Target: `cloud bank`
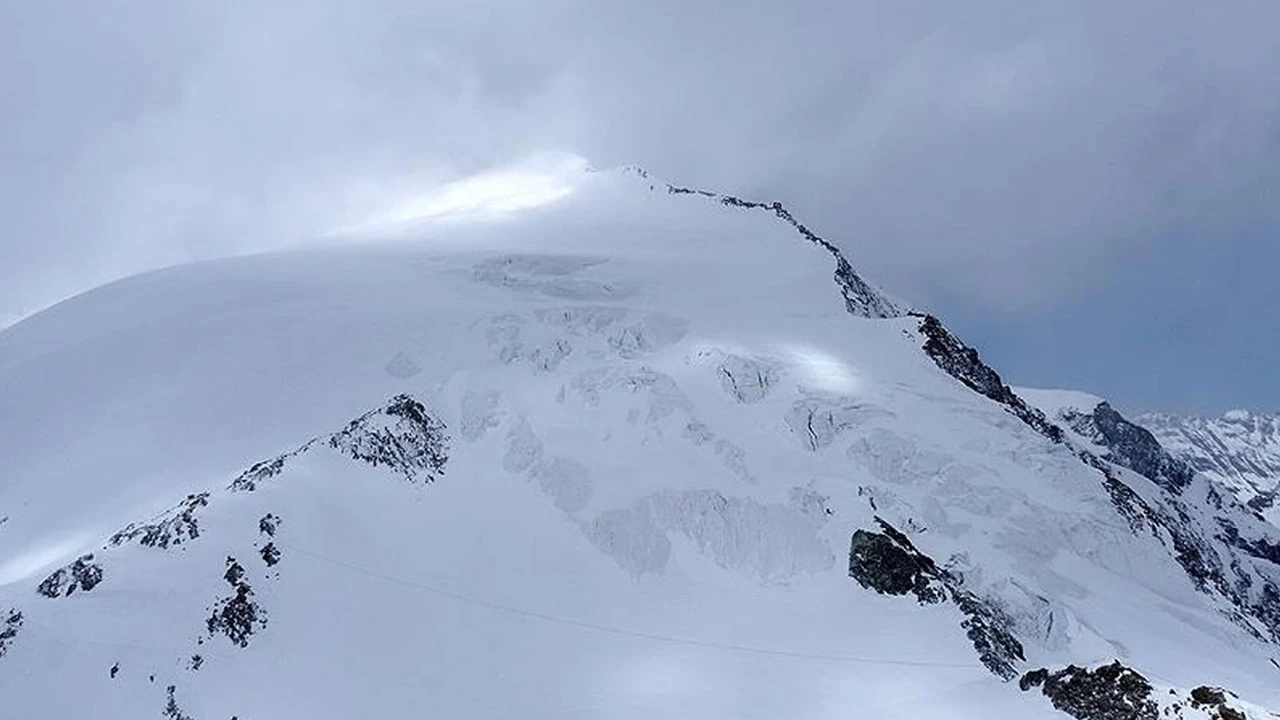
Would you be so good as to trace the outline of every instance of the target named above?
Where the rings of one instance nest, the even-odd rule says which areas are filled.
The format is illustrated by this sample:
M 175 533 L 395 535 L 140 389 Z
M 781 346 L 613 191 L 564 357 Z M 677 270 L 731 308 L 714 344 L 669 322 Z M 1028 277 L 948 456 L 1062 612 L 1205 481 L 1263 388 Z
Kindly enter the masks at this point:
M 0 317 L 17 317 L 105 280 L 167 263 L 293 245 L 458 179 L 535 153 L 570 151 L 599 166 L 632 162 L 677 182 L 787 201 L 806 221 L 842 243 L 868 275 L 923 305 L 1021 322 L 1080 308 L 1082 297 L 1109 292 L 1157 256 L 1190 266 L 1203 256 L 1245 258 L 1280 230 L 1280 53 L 1274 39 L 1280 5 L 1258 0 L 1213 5 L 1189 0 L 1053 3 L 917 0 L 892 3 L 539 0 L 163 3 L 110 1 L 89 4 L 9 3 L 0 14 L 0 211 L 6 219 L 0 275 Z

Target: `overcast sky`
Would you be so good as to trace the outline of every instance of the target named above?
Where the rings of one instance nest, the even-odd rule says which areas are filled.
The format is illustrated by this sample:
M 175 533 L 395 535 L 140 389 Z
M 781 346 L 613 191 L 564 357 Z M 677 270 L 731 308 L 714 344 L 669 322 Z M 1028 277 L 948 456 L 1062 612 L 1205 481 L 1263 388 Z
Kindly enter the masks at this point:
M 1280 5 L 1272 0 L 1078 0 L 1071 2 L 912 0 L 877 2 L 721 0 L 431 0 L 151 2 L 120 0 L 69 3 L 15 0 L 0 6 L 0 325 L 95 284 L 157 265 L 293 244 L 369 213 L 381 203 L 539 151 L 574 151 L 598 166 L 633 162 L 675 182 L 787 201 L 806 222 L 842 245 L 870 278 L 942 316 L 1016 383 L 1091 389 L 1131 409 L 1217 412 L 1233 406 L 1280 411 L 1280 296 L 1275 280 L 1280 264 Z

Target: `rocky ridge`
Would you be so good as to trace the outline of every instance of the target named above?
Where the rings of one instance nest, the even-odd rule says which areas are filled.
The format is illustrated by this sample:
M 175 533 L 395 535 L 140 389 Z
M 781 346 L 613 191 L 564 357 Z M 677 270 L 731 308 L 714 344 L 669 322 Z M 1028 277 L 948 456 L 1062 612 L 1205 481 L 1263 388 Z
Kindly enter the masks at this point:
M 224 491 L 205 491 L 189 495 L 173 508 L 148 521 L 131 524 L 108 538 L 98 553 L 85 554 L 46 577 L 35 590 L 41 596 L 52 599 L 67 598 L 77 591 L 89 592 L 108 580 L 104 567 L 118 554 L 131 547 L 171 550 L 201 539 L 200 516 L 214 501 L 234 501 L 236 493 L 253 492 L 261 483 L 280 473 L 287 461 L 317 447 L 326 447 L 354 461 L 380 468 L 413 482 L 432 482 L 443 473 L 448 459 L 448 439 L 445 426 L 418 400 L 405 393 L 357 418 L 337 433 L 309 441 L 298 449 L 258 463 L 236 477 Z M 227 555 L 223 579 L 231 591 L 210 604 L 203 634 L 195 636 L 197 647 L 221 635 L 235 648 L 244 649 L 267 624 L 268 614 L 249 580 L 249 572 L 235 556 Z M 281 522 L 280 517 L 270 512 L 258 521 L 258 531 L 266 541 L 258 550 L 265 567 L 273 568 L 281 562 L 281 551 L 274 541 Z M 0 659 L 18 639 L 25 619 L 19 608 L 11 608 L 0 623 Z M 176 685 L 169 685 L 161 714 L 166 717 L 195 720 L 178 706 L 174 697 Z M 203 654 L 193 652 L 186 668 L 194 673 L 203 663 Z M 109 673 L 113 680 L 121 670 L 117 662 Z

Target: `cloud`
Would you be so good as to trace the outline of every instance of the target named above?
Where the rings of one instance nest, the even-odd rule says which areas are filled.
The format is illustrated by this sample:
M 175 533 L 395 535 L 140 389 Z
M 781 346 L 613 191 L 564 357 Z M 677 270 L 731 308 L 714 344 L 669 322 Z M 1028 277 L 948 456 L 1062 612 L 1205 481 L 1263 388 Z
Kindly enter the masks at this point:
M 301 243 L 327 229 L 359 220 L 394 197 L 415 195 L 535 152 L 574 151 L 597 165 L 636 163 L 673 180 L 788 201 L 811 224 L 841 241 L 874 278 L 927 305 L 955 295 L 1012 316 L 1055 306 L 1113 281 L 1120 262 L 1141 250 L 1212 243 L 1244 231 L 1279 227 L 1280 57 L 1270 30 L 1280 25 L 1280 7 L 1270 3 L 1083 2 L 1060 6 L 981 0 L 960 5 L 937 0 L 878 3 L 559 0 L 481 0 L 259 3 L 96 3 L 71 11 L 44 3 L 0 9 L 0 86 L 9 111 L 0 116 L 0 208 L 8 222 L 0 275 L 0 313 L 24 313 L 98 282 L 160 264 Z

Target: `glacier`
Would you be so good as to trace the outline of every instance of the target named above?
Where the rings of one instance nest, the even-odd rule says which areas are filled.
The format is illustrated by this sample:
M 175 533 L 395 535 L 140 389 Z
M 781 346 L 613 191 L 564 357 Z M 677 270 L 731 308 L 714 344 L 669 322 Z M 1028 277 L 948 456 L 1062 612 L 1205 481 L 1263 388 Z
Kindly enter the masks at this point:
M 128 278 L 69 299 L 0 333 L 0 708 L 21 718 L 351 718 L 413 714 L 493 718 L 788 717 L 1060 718 L 1128 706 L 1132 717 L 1264 717 L 1280 704 L 1280 532 L 1211 477 L 1194 471 L 1083 394 L 1013 389 L 941 323 L 861 278 L 847 243 L 825 240 L 782 206 L 664 184 L 641 170 L 569 170 L 545 193 L 491 217 L 396 216 L 392 224 L 359 227 L 307 248 L 179 266 Z

